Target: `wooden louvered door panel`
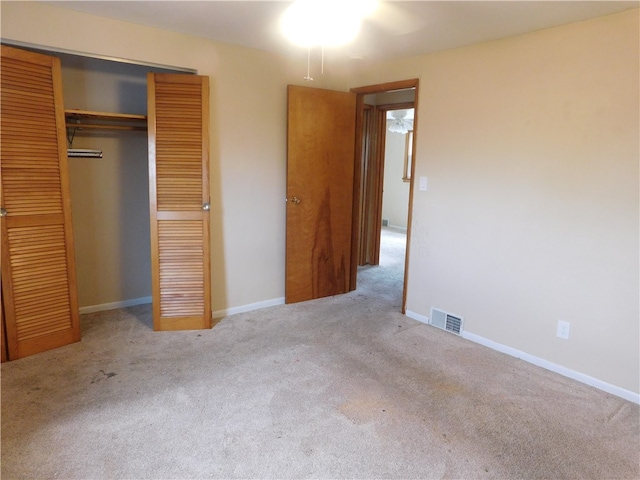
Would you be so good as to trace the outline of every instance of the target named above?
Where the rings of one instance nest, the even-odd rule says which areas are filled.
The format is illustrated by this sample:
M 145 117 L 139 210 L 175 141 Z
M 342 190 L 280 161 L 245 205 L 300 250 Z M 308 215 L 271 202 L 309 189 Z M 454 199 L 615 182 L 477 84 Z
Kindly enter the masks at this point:
M 154 330 L 178 330 L 211 328 L 210 258 L 209 251 L 209 177 L 208 168 L 209 136 L 209 90 L 208 77 L 179 74 L 148 74 L 148 114 L 152 271 Z
M 12 360 L 71 343 L 80 340 L 79 317 L 72 228 L 60 62 L 57 58 L 2 46 L 1 81 L 1 180 L 0 201 L 7 214 L 2 217 L 2 280 L 4 315 L 8 356 Z

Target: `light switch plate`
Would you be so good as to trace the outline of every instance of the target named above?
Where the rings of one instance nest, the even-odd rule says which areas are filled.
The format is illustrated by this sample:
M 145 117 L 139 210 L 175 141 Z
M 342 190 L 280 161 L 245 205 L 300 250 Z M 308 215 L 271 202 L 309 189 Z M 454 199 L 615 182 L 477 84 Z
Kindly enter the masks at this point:
M 420 177 L 419 182 L 419 190 L 422 191 L 427 191 L 427 177 Z

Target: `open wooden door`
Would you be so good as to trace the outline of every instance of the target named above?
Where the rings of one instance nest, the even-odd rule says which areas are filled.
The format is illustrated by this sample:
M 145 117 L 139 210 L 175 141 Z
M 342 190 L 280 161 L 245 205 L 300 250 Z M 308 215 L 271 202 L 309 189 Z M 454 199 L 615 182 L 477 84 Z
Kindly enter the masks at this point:
M 154 330 L 175 330 L 211 328 L 209 197 L 209 77 L 181 74 L 159 74 L 149 73 L 148 78 L 148 119 L 149 153 L 153 315 Z
M 341 92 L 289 85 L 288 90 L 286 256 L 285 303 L 292 303 L 344 293 L 354 289 L 351 279 L 352 229 L 355 152 L 356 94 L 349 92 Z
M 61 72 L 59 58 L 25 51 L 3 45 L 1 67 L 1 130 L 0 165 L 1 175 L 0 202 L 2 206 L 1 227 L 3 310 L 8 358 L 13 360 L 71 343 L 80 340 L 79 316 L 72 225 Z
M 363 105 L 362 134 L 362 147 L 360 189 L 360 201 L 359 248 L 358 265 L 379 265 L 381 224 L 382 220 L 382 206 L 384 171 L 384 137 L 386 129 L 386 117 L 384 111 L 370 105 Z

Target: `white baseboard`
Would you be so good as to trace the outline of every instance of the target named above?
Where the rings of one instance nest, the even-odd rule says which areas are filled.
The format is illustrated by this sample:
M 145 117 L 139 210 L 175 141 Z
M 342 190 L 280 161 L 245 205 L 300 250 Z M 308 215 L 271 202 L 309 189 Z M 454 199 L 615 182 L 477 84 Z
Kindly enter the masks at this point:
M 560 365 L 488 339 L 472 333 L 463 331 L 460 337 L 471 341 L 522 360 L 545 369 L 583 383 L 637 404 L 640 404 L 640 394 L 630 391 Z M 407 310 L 405 316 L 429 325 L 429 318 L 411 311 Z
M 80 307 L 79 310 L 80 314 L 91 313 L 133 306 L 143 304 L 152 303 L 152 298 L 150 295 L 149 297 L 145 297 L 90 306 Z M 284 297 L 269 300 L 221 310 L 213 312 L 213 317 L 218 318 L 239 313 L 243 313 L 268 307 L 284 304 Z
M 424 316 L 408 310 L 407 309 L 405 315 L 413 319 L 426 324 L 429 324 L 429 317 Z
M 92 313 L 102 311 L 115 309 L 120 308 L 124 308 L 137 305 L 144 304 L 152 303 L 152 296 L 147 296 L 149 297 L 144 297 L 133 299 L 90 306 L 80 307 L 78 312 L 81 314 Z
M 283 297 L 273 299 L 254 303 L 232 308 L 220 310 L 213 312 L 213 318 L 219 318 L 240 313 L 244 313 L 268 307 L 280 305 L 284 304 L 285 300 Z
M 284 304 L 284 297 L 279 298 L 275 298 L 261 302 L 252 303 L 238 307 L 229 308 L 213 312 L 213 318 L 219 318 L 238 313 L 243 313 Z M 80 314 L 87 313 L 102 312 L 106 310 L 112 310 L 116 308 L 125 308 L 152 302 L 152 297 L 142 297 L 140 298 L 134 298 L 130 300 L 125 300 L 118 302 L 105 303 L 98 305 L 92 305 L 85 307 L 80 307 Z

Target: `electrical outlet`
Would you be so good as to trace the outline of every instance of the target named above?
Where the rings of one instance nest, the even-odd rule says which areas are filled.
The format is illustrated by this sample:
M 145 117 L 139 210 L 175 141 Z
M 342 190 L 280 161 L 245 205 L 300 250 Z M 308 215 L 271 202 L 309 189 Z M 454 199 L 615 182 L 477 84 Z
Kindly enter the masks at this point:
M 557 337 L 565 339 L 569 339 L 570 326 L 570 322 L 559 320 L 561 321 L 558 321 L 557 333 Z

